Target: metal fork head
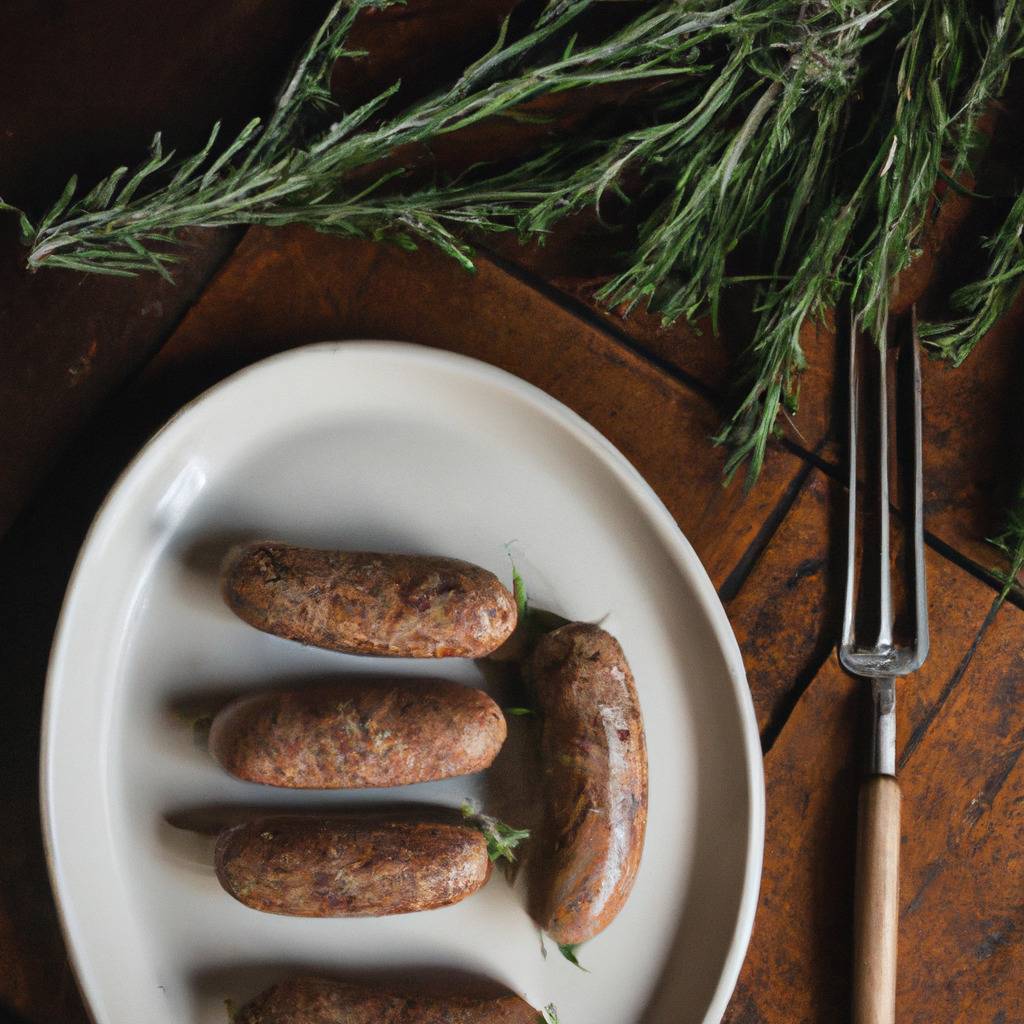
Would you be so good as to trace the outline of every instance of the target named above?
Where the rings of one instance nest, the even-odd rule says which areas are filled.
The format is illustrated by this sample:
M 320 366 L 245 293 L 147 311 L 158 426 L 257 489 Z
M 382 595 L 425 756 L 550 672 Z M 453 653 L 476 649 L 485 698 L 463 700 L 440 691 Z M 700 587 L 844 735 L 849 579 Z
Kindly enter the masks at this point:
M 867 458 L 867 471 L 878 473 L 878 506 L 879 538 L 878 551 L 869 553 L 877 557 L 878 603 L 878 632 L 866 643 L 856 636 L 856 563 L 858 530 L 857 471 L 860 377 L 857 355 L 861 335 L 853 315 L 850 319 L 849 380 L 849 454 L 847 552 L 845 601 L 839 659 L 844 668 L 855 675 L 877 679 L 903 676 L 918 670 L 928 654 L 929 640 L 924 555 L 920 347 L 915 306 L 911 314 L 911 327 L 904 352 L 911 360 L 912 386 L 904 390 L 906 405 L 897 421 L 911 429 L 910 452 L 911 500 L 904 503 L 904 511 L 910 516 L 909 534 L 912 547 L 908 577 L 910 621 L 909 639 L 901 643 L 894 638 L 894 627 L 890 554 L 889 422 L 890 410 L 887 376 L 887 338 L 874 339 L 879 361 L 878 384 L 878 446 L 875 459 Z

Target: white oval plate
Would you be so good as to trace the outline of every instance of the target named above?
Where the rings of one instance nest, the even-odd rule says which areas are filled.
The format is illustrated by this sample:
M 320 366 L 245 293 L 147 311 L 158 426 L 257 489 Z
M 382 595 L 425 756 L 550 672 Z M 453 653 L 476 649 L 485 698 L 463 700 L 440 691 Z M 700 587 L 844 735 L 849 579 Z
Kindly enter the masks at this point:
M 316 969 L 350 977 L 473 974 L 500 981 L 539 1007 L 555 1002 L 563 1024 L 684 1024 L 719 1021 L 734 985 L 752 926 L 762 856 L 764 804 L 760 746 L 740 655 L 720 602 L 694 552 L 650 487 L 607 440 L 556 400 L 509 374 L 468 358 L 410 345 L 351 341 L 297 349 L 254 365 L 217 386 L 180 412 L 142 451 L 112 491 L 93 524 L 69 587 L 52 653 L 43 726 L 42 795 L 51 873 L 79 982 L 99 1024 L 225 1024 L 225 999 L 238 1004 L 293 969 Z M 212 838 L 200 828 L 252 808 L 295 809 L 410 800 L 457 805 L 467 796 L 499 809 L 538 806 L 537 775 L 514 754 L 485 776 L 365 794 L 279 792 L 229 779 L 196 743 L 189 717 L 201 705 L 250 689 L 323 677 L 333 672 L 438 674 L 481 684 L 482 670 L 473 662 L 360 659 L 311 649 L 254 631 L 232 615 L 220 600 L 216 569 L 230 543 L 262 536 L 317 546 L 451 554 L 480 564 L 509 579 L 508 541 L 535 603 L 575 619 L 600 620 L 620 639 L 638 680 L 650 751 L 650 815 L 645 851 L 633 895 L 613 925 L 579 952 L 588 974 L 573 967 L 548 943 L 547 957 L 525 908 L 522 879 L 513 888 L 497 873 L 479 894 L 452 908 L 384 919 L 314 920 L 265 916 L 236 903 L 219 888 L 211 864 Z M 530 722 L 516 719 L 511 748 L 525 748 Z

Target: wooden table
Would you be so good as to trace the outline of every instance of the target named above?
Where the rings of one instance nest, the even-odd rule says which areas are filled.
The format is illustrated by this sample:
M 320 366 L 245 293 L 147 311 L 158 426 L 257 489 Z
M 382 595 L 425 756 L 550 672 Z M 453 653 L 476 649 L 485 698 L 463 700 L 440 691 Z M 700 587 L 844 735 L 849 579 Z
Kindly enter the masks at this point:
M 801 410 L 771 449 L 762 478 L 751 494 L 721 484 L 722 453 L 707 442 L 722 420 L 729 354 L 746 336 L 740 301 L 727 319 L 724 338 L 603 312 L 589 298 L 611 251 L 584 219 L 568 226 L 543 250 L 523 250 L 507 239 L 487 240 L 472 276 L 436 252 L 409 253 L 302 231 L 192 232 L 192 251 L 172 287 L 150 276 L 128 282 L 22 269 L 11 217 L 0 219 L 0 512 L 4 648 L 0 694 L 0 777 L 5 781 L 0 857 L 0 1003 L 32 1023 L 87 1020 L 66 963 L 42 855 L 37 794 L 37 740 L 46 656 L 67 576 L 96 505 L 132 453 L 170 413 L 209 385 L 270 352 L 321 339 L 378 338 L 409 340 L 473 355 L 525 377 L 582 414 L 618 446 L 658 491 L 703 560 L 723 599 L 743 650 L 764 747 L 768 811 L 763 890 L 750 951 L 726 1019 L 734 1024 L 840 1022 L 848 1018 L 857 718 L 862 689 L 835 662 L 842 496 L 831 397 L 836 348 L 827 329 L 808 326 L 805 339 L 811 359 Z M 1021 472 L 1010 440 L 1019 433 L 1024 309 L 1018 308 L 961 371 L 925 364 L 926 484 L 932 654 L 919 676 L 900 685 L 904 824 L 898 1005 L 901 1023 L 1024 1021 L 1024 789 L 1022 697 L 1024 610 L 1012 601 L 999 608 L 990 569 L 999 560 L 983 539 L 996 529 L 1005 485 Z M 214 116 L 234 126 L 265 105 L 289 56 L 326 5 L 137 1 L 51 7 L 15 0 L 0 46 L 0 196 L 32 207 L 52 197 L 73 170 L 92 177 L 139 154 L 157 127 L 177 146 L 194 146 Z M 370 90 L 399 70 L 418 89 L 489 36 L 512 0 L 488 0 L 461 11 L 439 0 L 415 0 L 358 28 L 375 57 L 348 88 Z M 941 280 L 942 258 L 973 211 L 960 200 L 947 204 L 921 263 L 900 286 L 903 305 Z M 493 134 L 460 140 L 463 153 L 508 143 Z

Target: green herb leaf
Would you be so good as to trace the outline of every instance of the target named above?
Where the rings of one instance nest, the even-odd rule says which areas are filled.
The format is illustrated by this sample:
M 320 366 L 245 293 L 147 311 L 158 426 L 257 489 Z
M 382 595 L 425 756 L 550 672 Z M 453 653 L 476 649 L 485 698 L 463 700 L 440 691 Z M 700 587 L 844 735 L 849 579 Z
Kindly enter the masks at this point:
M 68 206 L 77 188 L 77 176 L 72 175 L 66 185 L 62 194 L 56 203 L 40 222 L 39 227 L 42 230 L 59 217 Z
M 19 216 L 19 224 L 20 234 L 22 242 L 27 244 L 35 235 L 35 229 L 26 215 L 22 212 L 18 210 Z
M 563 957 L 576 967 L 588 973 L 587 969 L 582 966 L 577 958 L 576 951 L 580 948 L 579 944 L 559 944 L 558 948 Z
M 535 717 L 537 714 L 536 710 L 528 707 L 507 707 L 502 710 L 507 716 L 516 717 Z
M 540 1024 L 560 1024 L 554 1004 L 549 1004 L 541 1011 Z
M 481 831 L 487 840 L 488 856 L 492 863 L 503 859 L 510 864 L 516 860 L 515 850 L 521 842 L 529 838 L 530 830 L 514 828 L 492 817 L 480 813 L 471 802 L 465 801 L 461 808 L 463 818 Z
M 519 619 L 522 621 L 526 619 L 529 609 L 527 591 L 522 577 L 513 561 L 512 566 L 513 590 Z

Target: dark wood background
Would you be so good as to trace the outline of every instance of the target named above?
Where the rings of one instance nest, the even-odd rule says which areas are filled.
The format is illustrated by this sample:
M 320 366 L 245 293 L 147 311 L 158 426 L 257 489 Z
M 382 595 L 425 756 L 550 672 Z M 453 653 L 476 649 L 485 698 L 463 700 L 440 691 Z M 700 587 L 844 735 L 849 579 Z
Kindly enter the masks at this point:
M 840 671 L 835 658 L 839 524 L 844 509 L 832 399 L 836 354 L 831 332 L 809 324 L 804 334 L 811 362 L 800 410 L 771 449 L 762 479 L 751 494 L 721 484 L 722 453 L 707 442 L 722 420 L 730 356 L 746 337 L 742 295 L 727 312 L 724 337 L 601 311 L 589 296 L 612 269 L 616 242 L 598 235 L 586 217 L 567 225 L 542 249 L 524 249 L 505 237 L 484 239 L 475 276 L 431 250 L 413 254 L 300 230 L 194 231 L 173 287 L 149 275 L 128 282 L 57 271 L 26 273 L 13 217 L 0 217 L 0 611 L 4 640 L 0 687 L 0 835 L 0 1002 L 15 1021 L 86 1021 L 67 963 L 43 861 L 37 793 L 38 730 L 47 653 L 67 577 L 89 521 L 119 470 L 156 427 L 181 404 L 229 373 L 271 352 L 322 339 L 383 338 L 415 341 L 470 354 L 519 374 L 580 412 L 624 452 L 663 497 L 718 586 L 743 650 L 765 753 L 768 811 L 764 880 L 752 945 L 726 1019 L 734 1024 L 847 1020 L 859 684 Z M 1021 765 L 1024 611 L 1014 600 L 997 609 L 992 535 L 1011 484 L 1024 470 L 1019 445 L 1024 374 L 1024 308 L 1017 307 L 959 372 L 930 361 L 925 368 L 927 530 L 933 652 L 922 672 L 900 685 L 903 831 L 899 1021 L 1010 1024 L 1024 1019 L 1024 769 Z M 265 109 L 293 53 L 328 5 L 323 2 L 102 0 L 89 4 L 13 0 L 6 5 L 0 43 L 0 196 L 34 211 L 53 199 L 73 171 L 88 184 L 119 163 L 138 161 L 155 129 L 182 152 L 198 144 L 215 118 L 235 127 Z M 514 0 L 410 0 L 407 6 L 365 18 L 356 31 L 373 58 L 336 76 L 336 90 L 362 96 L 400 74 L 411 91 L 421 90 L 488 42 Z M 951 198 L 930 232 L 925 255 L 900 284 L 899 305 L 941 289 L 964 234 L 977 230 L 980 214 L 967 200 Z M 529 133 L 502 122 L 458 138 L 433 158 L 454 163 L 529 145 Z M 586 100 L 576 100 L 563 117 L 585 116 Z M 1004 173 L 997 148 L 991 174 Z

